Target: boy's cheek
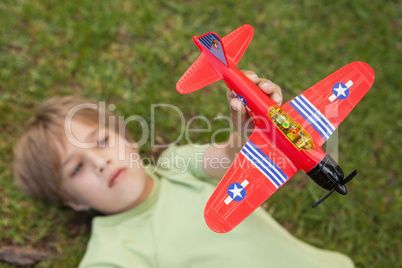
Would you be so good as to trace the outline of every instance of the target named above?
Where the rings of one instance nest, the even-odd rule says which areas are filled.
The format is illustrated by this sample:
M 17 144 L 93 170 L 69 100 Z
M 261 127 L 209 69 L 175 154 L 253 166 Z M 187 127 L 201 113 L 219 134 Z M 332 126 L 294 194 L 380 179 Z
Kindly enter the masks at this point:
M 139 155 L 139 151 L 138 147 L 136 143 L 130 143 L 121 139 L 119 139 L 118 148 L 118 160 L 121 161 L 125 161 L 130 160 L 132 159 L 132 155 Z
M 133 152 L 131 153 L 130 153 L 128 157 L 129 157 L 129 167 L 130 169 L 134 168 L 138 168 L 137 169 L 141 167 L 142 161 L 140 155 L 137 153 Z

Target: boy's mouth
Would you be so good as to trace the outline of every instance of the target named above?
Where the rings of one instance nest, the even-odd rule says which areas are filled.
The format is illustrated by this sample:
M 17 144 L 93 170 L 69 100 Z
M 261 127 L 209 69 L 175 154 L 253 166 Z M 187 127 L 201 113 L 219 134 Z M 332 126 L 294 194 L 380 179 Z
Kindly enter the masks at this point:
M 121 168 L 116 170 L 110 175 L 110 176 L 108 180 L 109 181 L 108 185 L 110 189 L 112 187 L 124 176 L 126 169 L 127 168 Z

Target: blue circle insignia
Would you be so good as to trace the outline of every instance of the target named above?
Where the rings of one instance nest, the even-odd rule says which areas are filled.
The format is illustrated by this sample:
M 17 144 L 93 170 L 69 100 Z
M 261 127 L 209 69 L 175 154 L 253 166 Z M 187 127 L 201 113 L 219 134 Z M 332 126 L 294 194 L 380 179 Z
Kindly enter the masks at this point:
M 246 191 L 242 185 L 238 183 L 233 183 L 231 184 L 230 184 L 227 190 L 228 195 L 236 202 L 241 201 L 245 198 L 246 194 Z
M 235 96 L 242 101 L 245 107 L 246 105 L 247 107 L 247 103 L 244 97 L 240 95 Z
M 346 99 L 349 95 L 350 92 L 348 87 L 343 83 L 337 83 L 333 86 L 332 91 L 336 98 L 340 99 L 341 100 Z

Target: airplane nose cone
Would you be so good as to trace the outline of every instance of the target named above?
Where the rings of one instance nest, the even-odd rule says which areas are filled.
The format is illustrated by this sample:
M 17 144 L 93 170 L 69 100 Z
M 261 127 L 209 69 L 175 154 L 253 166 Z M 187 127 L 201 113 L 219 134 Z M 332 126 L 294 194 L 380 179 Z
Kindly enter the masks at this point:
M 340 185 L 338 184 L 335 188 L 336 191 L 340 194 L 345 195 L 347 194 L 347 190 L 345 186 L 344 185 Z

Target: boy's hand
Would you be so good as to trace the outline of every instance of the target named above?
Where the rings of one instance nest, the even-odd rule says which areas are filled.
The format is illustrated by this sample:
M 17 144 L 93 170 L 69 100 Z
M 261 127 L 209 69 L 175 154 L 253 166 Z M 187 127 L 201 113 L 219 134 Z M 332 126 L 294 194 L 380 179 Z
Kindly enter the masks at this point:
M 204 154 L 204 162 L 203 166 L 207 175 L 211 177 L 221 179 L 229 167 L 227 163 L 232 163 L 242 147 L 254 129 L 254 124 L 247 112 L 241 100 L 236 98 L 232 92 L 228 89 L 227 94 L 227 98 L 231 112 L 230 117 L 237 132 L 232 134 L 227 141 L 220 144 L 211 144 L 206 150 Z M 269 80 L 259 78 L 253 71 L 241 71 L 279 105 L 282 103 L 282 93 L 281 88 Z M 216 160 L 224 164 L 216 166 Z
M 254 125 L 241 100 L 235 97 L 233 93 L 228 89 L 227 92 L 227 98 L 231 112 L 230 113 L 230 117 L 238 134 L 244 139 L 247 139 L 254 129 Z M 246 70 L 241 71 L 251 80 L 265 93 L 280 106 L 282 103 L 282 92 L 280 87 L 271 81 L 263 78 L 259 78 L 256 73 Z

